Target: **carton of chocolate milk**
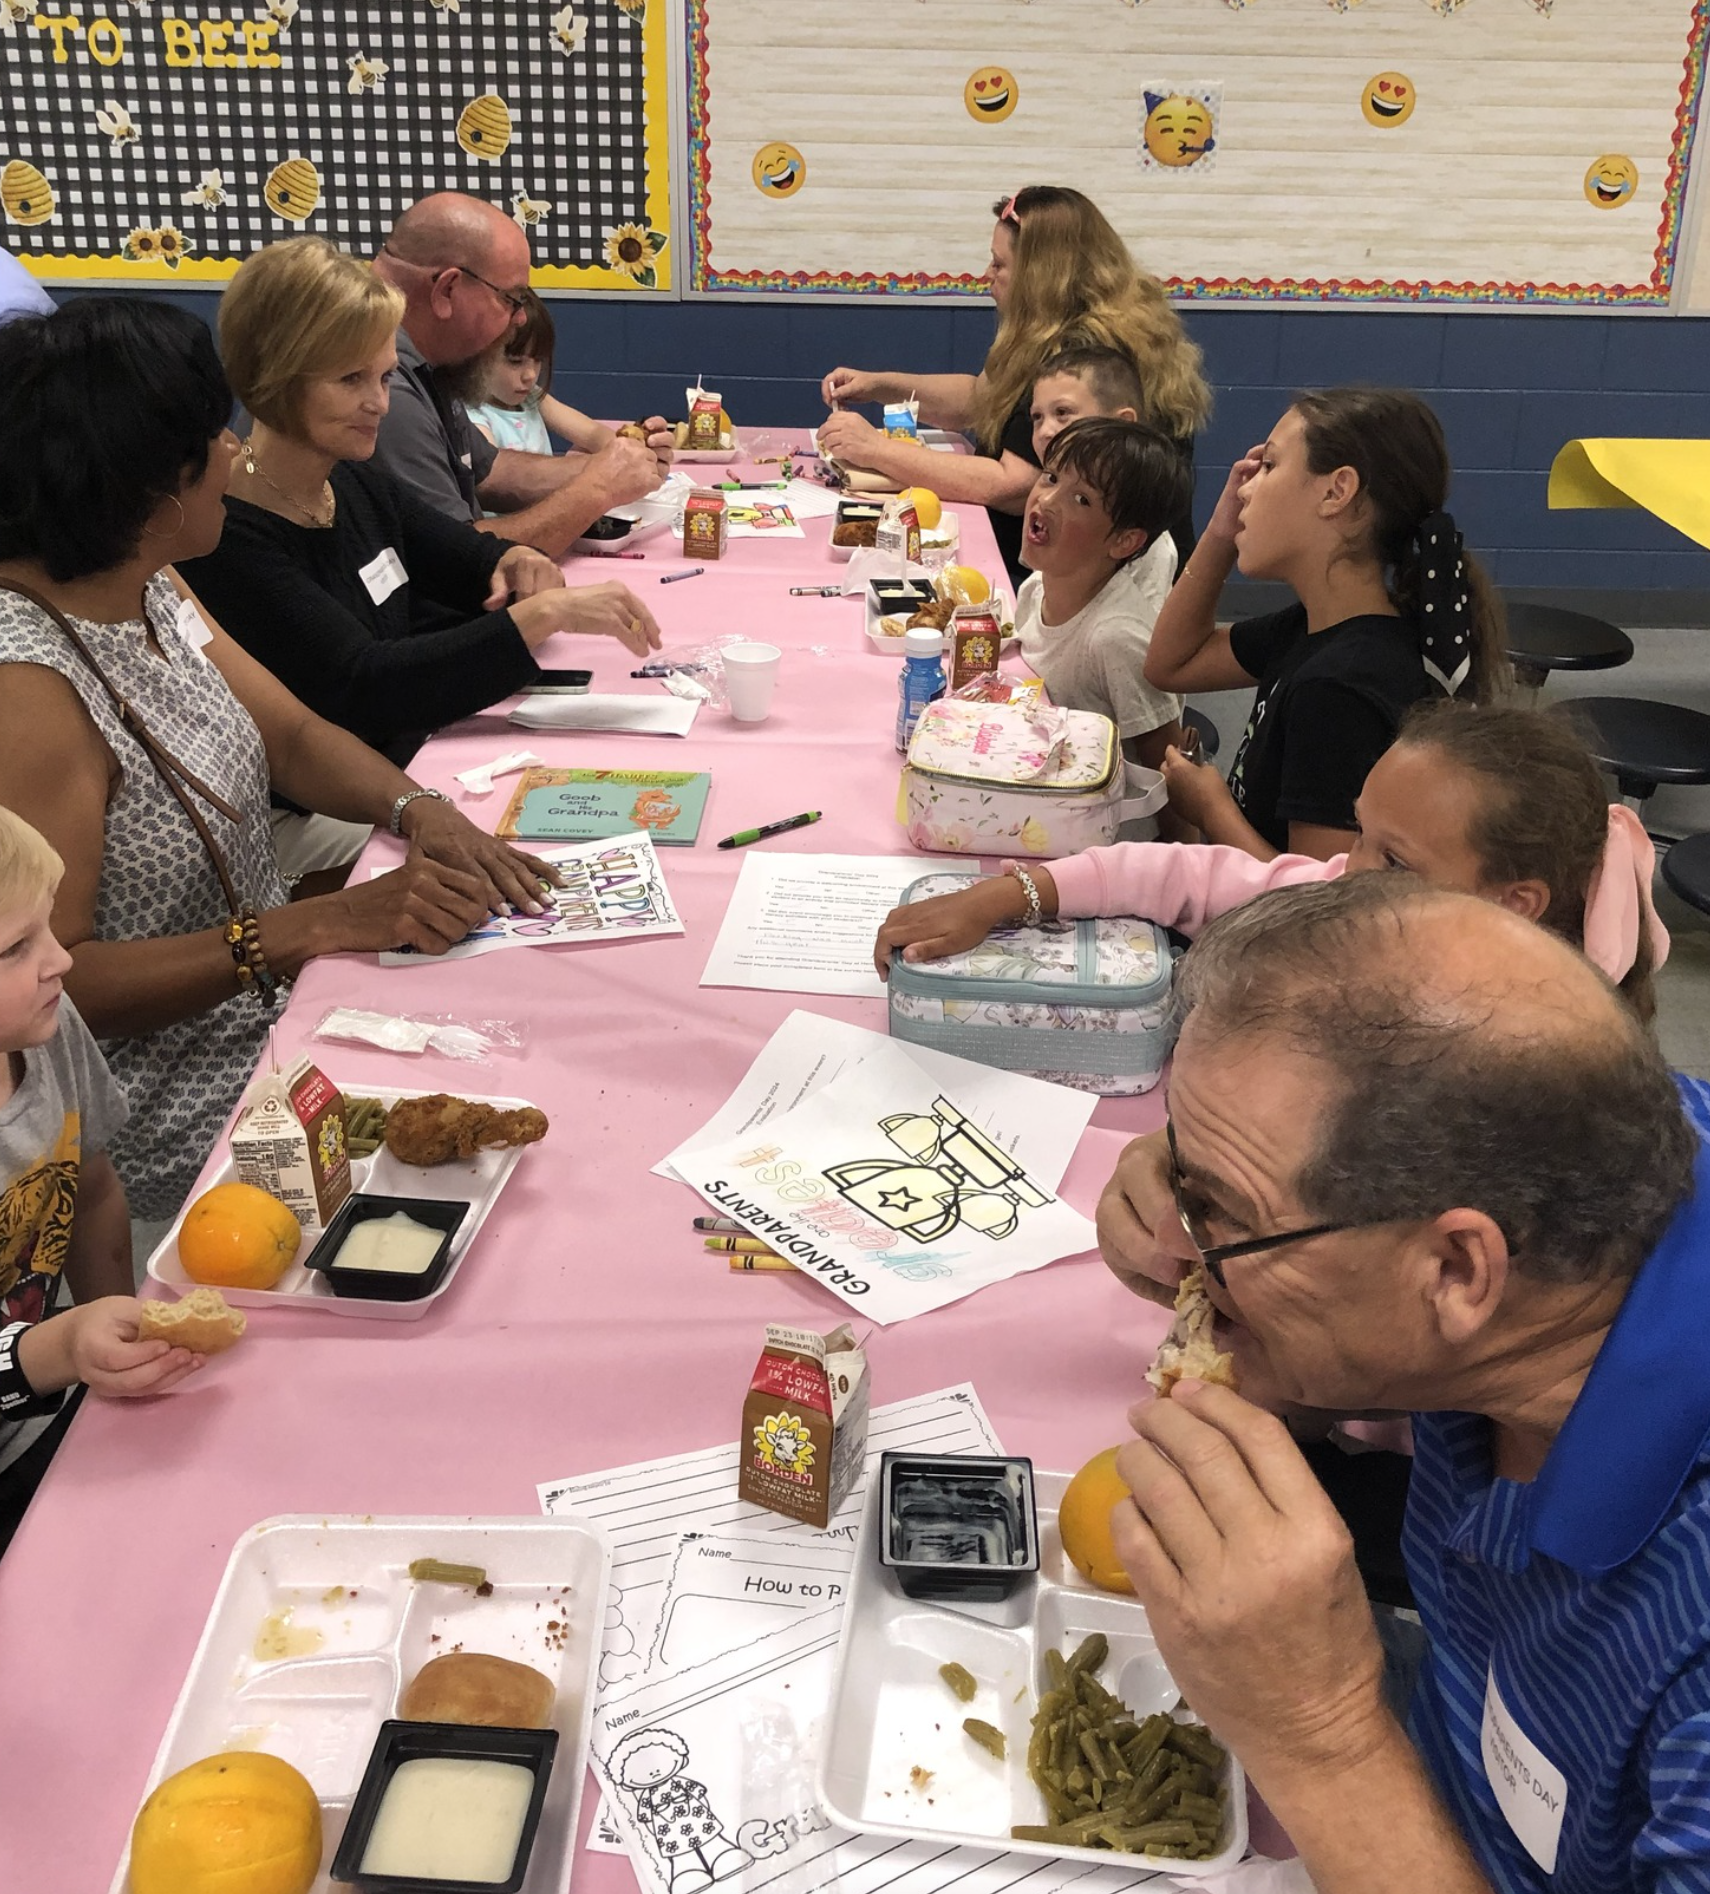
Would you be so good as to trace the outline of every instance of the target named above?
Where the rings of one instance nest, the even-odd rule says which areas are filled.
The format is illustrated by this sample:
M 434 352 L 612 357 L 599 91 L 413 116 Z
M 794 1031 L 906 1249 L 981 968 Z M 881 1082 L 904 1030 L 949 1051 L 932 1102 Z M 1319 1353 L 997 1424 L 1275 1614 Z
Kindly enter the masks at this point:
M 739 1497 L 823 1530 L 859 1479 L 865 1458 L 870 1396 L 866 1360 L 846 1323 L 824 1334 L 768 1323 L 764 1348 L 744 1402 L 739 1449 Z
M 285 1204 L 302 1225 L 325 1225 L 350 1193 L 352 1187 L 343 1095 L 306 1057 L 281 1074 L 276 1071 L 262 1078 L 247 1098 L 231 1133 L 231 1153 L 238 1180 L 258 1187 Z

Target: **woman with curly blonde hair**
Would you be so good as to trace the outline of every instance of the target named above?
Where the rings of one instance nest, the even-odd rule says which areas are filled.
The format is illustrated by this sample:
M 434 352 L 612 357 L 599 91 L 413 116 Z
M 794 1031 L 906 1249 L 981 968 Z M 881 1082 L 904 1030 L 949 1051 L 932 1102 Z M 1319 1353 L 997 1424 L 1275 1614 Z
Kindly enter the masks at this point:
M 1034 185 L 997 204 L 987 285 L 999 314 L 998 331 L 980 374 L 927 375 L 837 367 L 823 379 L 822 395 L 835 412 L 819 431 L 823 450 L 852 466 L 870 469 L 902 485 L 927 484 L 944 499 L 984 503 L 1012 577 L 1020 582 L 1021 513 L 1037 471 L 1030 414 L 1034 380 L 1049 357 L 1071 346 L 1112 348 L 1132 359 L 1140 379 L 1145 407 L 1138 417 L 1174 439 L 1191 458 L 1193 436 L 1209 417 L 1211 398 L 1197 350 L 1157 280 L 1140 269 L 1114 227 L 1083 193 L 1066 187 Z M 907 399 L 918 396 L 922 423 L 973 432 L 979 452 L 952 460 L 913 443 L 889 438 L 847 407 Z M 1192 541 L 1190 522 L 1178 548 L 1184 564 Z

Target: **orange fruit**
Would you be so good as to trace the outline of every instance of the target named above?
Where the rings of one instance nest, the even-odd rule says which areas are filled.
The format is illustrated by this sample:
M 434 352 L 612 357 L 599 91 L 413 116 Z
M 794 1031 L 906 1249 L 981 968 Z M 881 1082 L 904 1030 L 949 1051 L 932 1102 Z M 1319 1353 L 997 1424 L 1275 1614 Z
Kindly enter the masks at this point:
M 144 1803 L 132 1830 L 129 1886 L 134 1894 L 307 1894 L 318 1874 L 322 1852 L 322 1812 L 312 1787 L 299 1771 L 278 1757 L 258 1752 L 231 1752 L 203 1759 L 163 1781 Z
M 1116 1554 L 1111 1525 L 1112 1508 L 1131 1495 L 1116 1469 L 1117 1448 L 1112 1447 L 1095 1456 L 1072 1478 L 1059 1504 L 1058 1527 L 1064 1551 L 1075 1569 L 1095 1585 L 1108 1591 L 1132 1594 L 1133 1587 Z
M 266 1192 L 243 1182 L 219 1184 L 200 1197 L 186 1214 L 178 1234 L 178 1256 L 186 1274 L 197 1283 L 262 1290 L 273 1288 L 297 1253 L 302 1232 L 293 1212 Z
M 942 570 L 941 579 L 945 593 L 957 604 L 977 605 L 987 602 L 991 598 L 992 587 L 985 575 L 976 569 L 963 565 L 951 565 Z
M 926 532 L 937 528 L 941 520 L 942 510 L 940 499 L 933 491 L 919 487 L 911 487 L 903 492 L 900 497 L 905 506 L 912 503 L 919 527 Z

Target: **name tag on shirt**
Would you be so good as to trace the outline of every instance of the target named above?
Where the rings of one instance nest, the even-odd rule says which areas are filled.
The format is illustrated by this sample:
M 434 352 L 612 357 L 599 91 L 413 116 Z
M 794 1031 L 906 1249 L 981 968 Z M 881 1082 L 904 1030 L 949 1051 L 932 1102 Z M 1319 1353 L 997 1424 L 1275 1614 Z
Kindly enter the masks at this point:
M 1504 1817 L 1521 1845 L 1545 1874 L 1554 1872 L 1565 1810 L 1566 1782 L 1561 1772 L 1517 1724 L 1500 1697 L 1493 1667 L 1488 1678 L 1481 1733 L 1481 1750 L 1488 1779 Z
M 388 546 L 359 570 L 359 574 L 373 602 L 377 605 L 382 603 L 407 582 L 407 573 L 396 551 Z
M 178 605 L 175 618 L 175 627 L 180 637 L 195 651 L 200 651 L 212 641 L 212 632 L 192 600 L 182 598 Z

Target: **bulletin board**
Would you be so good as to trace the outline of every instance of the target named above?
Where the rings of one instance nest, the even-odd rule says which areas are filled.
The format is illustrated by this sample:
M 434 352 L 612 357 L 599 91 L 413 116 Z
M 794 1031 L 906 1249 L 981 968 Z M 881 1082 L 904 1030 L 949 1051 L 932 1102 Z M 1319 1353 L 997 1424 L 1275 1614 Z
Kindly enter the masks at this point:
M 1097 201 L 1140 258 L 1182 301 L 1667 309 L 1675 298 L 1710 19 L 1710 0 L 930 0 L 797 0 L 787 9 L 677 0 L 685 8 L 688 290 L 698 294 L 969 295 L 980 293 L 994 205 L 1028 182 L 1075 185 Z
M 529 234 L 537 287 L 667 293 L 673 285 L 669 195 L 671 0 L 248 0 L 242 11 L 230 0 L 0 0 L 0 210 L 5 244 L 44 281 L 220 282 L 261 244 L 309 232 L 368 256 L 409 202 L 438 189 L 460 190 L 499 203 Z

